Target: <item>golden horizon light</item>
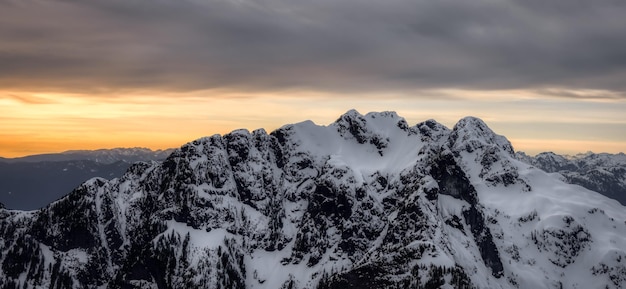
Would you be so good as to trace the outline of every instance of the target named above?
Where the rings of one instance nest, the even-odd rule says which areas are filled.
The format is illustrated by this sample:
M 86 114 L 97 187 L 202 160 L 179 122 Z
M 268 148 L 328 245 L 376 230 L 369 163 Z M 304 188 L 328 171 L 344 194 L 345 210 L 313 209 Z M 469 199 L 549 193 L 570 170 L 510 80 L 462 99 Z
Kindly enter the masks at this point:
M 152 149 L 175 148 L 200 137 L 226 133 L 241 128 L 252 130 L 262 128 L 270 132 L 283 125 L 308 120 L 327 126 L 348 110 L 354 108 L 364 114 L 371 111 L 394 110 L 412 125 L 428 119 L 434 119 L 451 128 L 460 118 L 470 115 L 482 118 L 496 133 L 507 136 L 517 150 L 533 154 L 546 151 L 568 154 L 584 153 L 588 151 L 616 153 L 624 152 L 626 145 L 626 121 L 622 114 L 626 107 L 623 101 L 586 101 L 562 99 L 537 100 L 532 93 L 521 91 L 482 92 L 472 91 L 446 91 L 447 97 L 423 97 L 411 98 L 401 95 L 386 95 L 382 98 L 372 94 L 346 96 L 302 91 L 288 91 L 269 93 L 204 91 L 185 93 L 152 92 L 117 96 L 30 92 L 26 91 L 2 91 L 0 99 L 0 157 L 10 158 L 43 153 L 55 153 L 69 150 L 126 147 L 146 147 Z M 494 100 L 495 95 L 506 95 L 508 100 Z M 576 108 L 585 107 L 584 112 Z

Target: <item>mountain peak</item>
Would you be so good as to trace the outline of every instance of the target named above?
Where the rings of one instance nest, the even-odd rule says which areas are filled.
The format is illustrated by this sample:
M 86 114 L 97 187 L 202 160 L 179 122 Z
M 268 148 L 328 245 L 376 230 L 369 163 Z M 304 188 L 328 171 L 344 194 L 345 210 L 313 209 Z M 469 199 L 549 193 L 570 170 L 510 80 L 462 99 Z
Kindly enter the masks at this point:
M 357 111 L 353 109 L 347 112 L 338 118 L 333 125 L 337 127 L 337 129 L 341 135 L 345 137 L 351 135 L 361 144 L 367 142 L 367 122 L 364 116 Z
M 390 111 L 376 112 L 371 112 L 364 115 L 355 110 L 350 110 L 329 126 L 336 129 L 340 136 L 346 139 L 353 139 L 360 144 L 366 144 L 375 149 L 381 157 L 383 156 L 394 139 L 401 139 L 417 134 L 414 128 L 409 127 L 405 119 L 401 117 L 395 112 Z M 413 140 L 402 140 L 401 142 L 419 142 L 419 139 L 413 137 Z
M 401 117 L 394 111 L 369 112 L 364 115 L 354 109 L 350 109 L 336 120 L 335 123 L 342 124 L 353 122 L 357 122 L 363 124 L 369 122 L 376 122 L 377 120 L 398 121 L 406 121 Z
M 497 134 L 490 129 L 484 121 L 476 117 L 469 116 L 461 119 L 457 123 L 453 128 L 448 141 L 450 148 L 456 151 L 463 151 L 472 152 L 478 149 L 489 147 L 496 147 L 512 156 L 514 155 L 514 150 L 510 142 L 503 136 Z
M 490 138 L 495 134 L 482 119 L 476 117 L 470 116 L 466 116 L 458 121 L 453 128 L 453 131 L 460 131 L 473 132 L 473 134 L 482 136 Z
M 385 118 L 400 119 L 404 119 L 398 115 L 395 111 L 383 111 L 381 112 L 370 112 L 365 115 L 365 116 L 373 119 L 376 118 Z
M 422 136 L 422 141 L 433 141 L 438 143 L 439 141 L 449 135 L 450 129 L 433 119 L 430 119 L 423 122 L 419 123 L 412 128 Z
M 342 119 L 350 119 L 354 118 L 363 117 L 363 116 L 360 112 L 355 109 L 350 109 L 340 116 L 337 121 L 341 120 Z

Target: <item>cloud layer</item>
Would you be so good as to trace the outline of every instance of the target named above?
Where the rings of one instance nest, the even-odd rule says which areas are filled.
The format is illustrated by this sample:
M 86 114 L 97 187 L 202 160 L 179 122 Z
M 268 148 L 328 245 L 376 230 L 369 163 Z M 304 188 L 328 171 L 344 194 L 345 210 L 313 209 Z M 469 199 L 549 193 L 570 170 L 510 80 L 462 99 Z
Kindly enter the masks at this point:
M 601 91 L 592 97 L 625 99 L 626 86 L 626 2 L 619 0 L 576 1 L 568 0 L 462 0 L 392 0 L 384 1 L 362 0 L 134 0 L 47 1 L 41 0 L 0 0 L 0 86 L 6 89 L 20 89 L 89 92 L 124 90 L 161 90 L 178 92 L 212 89 L 267 91 L 294 89 L 331 92 L 400 91 L 444 88 L 482 90 L 511 89 L 530 89 L 549 92 L 564 97 L 581 98 L 587 95 L 554 89 Z

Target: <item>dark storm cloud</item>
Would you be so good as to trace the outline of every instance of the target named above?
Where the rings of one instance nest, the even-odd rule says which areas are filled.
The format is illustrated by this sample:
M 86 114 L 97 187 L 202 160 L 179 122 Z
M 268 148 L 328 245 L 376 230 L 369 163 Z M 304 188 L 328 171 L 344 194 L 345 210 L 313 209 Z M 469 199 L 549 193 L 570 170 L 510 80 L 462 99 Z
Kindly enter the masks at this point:
M 316 1 L 290 0 L 178 0 L 106 0 L 76 1 L 0 0 L 0 86 L 101 91 L 116 89 L 161 89 L 175 91 L 220 88 L 263 90 L 302 88 L 324 91 L 404 91 L 433 88 L 493 89 L 542 89 L 554 87 L 613 91 L 615 96 L 623 99 L 626 83 L 626 2 L 619 0 L 578 1 L 566 0 L 543 1 L 537 0 L 502 1 L 494 0 L 442 1 L 372 0 Z

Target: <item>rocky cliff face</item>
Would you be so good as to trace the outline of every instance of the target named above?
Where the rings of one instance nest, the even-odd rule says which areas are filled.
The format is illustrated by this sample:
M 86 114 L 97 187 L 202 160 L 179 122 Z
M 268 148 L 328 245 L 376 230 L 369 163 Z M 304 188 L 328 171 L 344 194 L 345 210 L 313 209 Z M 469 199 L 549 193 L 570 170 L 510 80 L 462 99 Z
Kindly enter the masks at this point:
M 115 180 L 91 179 L 57 202 L 35 212 L 0 210 L 0 288 L 473 288 L 623 288 L 626 284 L 626 211 L 620 205 L 596 193 L 563 182 L 515 159 L 510 142 L 494 133 L 478 118 L 464 118 L 451 130 L 431 120 L 412 126 L 392 112 L 361 114 L 351 110 L 328 127 L 306 122 L 282 127 L 274 132 L 238 130 L 226 135 L 201 138 L 176 149 L 163 163 L 136 163 L 122 177 Z

